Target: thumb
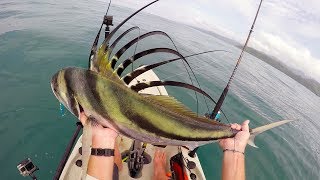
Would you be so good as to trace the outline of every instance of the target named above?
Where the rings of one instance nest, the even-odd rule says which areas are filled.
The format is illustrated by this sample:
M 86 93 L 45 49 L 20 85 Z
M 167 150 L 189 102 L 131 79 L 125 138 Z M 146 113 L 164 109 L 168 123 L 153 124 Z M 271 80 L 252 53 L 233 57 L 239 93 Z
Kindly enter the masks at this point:
M 250 132 L 249 131 L 249 125 L 250 121 L 248 120 L 244 121 L 242 124 L 242 128 L 241 126 L 242 131 Z
M 85 114 L 86 113 L 82 112 L 80 114 L 80 118 L 79 119 L 83 125 L 85 124 L 88 118 Z

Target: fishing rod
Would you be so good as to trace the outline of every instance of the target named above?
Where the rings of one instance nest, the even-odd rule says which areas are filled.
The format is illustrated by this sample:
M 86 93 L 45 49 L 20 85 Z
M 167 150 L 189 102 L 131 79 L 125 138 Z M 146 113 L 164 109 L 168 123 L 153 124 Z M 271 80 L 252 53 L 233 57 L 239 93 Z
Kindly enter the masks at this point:
M 263 0 L 261 0 L 253 22 L 250 30 L 245 43 L 243 47 L 240 55 L 238 59 L 235 67 L 231 75 L 227 84 L 219 98 L 219 99 L 215 107 L 210 116 L 211 119 L 213 119 L 215 118 L 223 103 L 228 92 L 230 85 L 234 78 L 235 74 L 242 59 L 244 52 L 245 51 L 250 38 L 254 28 L 255 23 L 259 13 L 261 5 Z
M 254 20 L 251 27 L 245 43 L 243 47 L 240 55 L 238 59 L 235 67 L 231 75 L 227 84 L 219 98 L 219 99 L 214 109 L 210 115 L 210 119 L 215 119 L 215 118 L 219 111 L 221 107 L 228 92 L 229 88 L 230 85 L 234 77 L 240 63 L 242 59 L 243 55 L 248 43 L 254 28 L 255 23 L 259 13 L 261 5 L 263 0 L 261 0 L 259 4 L 258 9 L 255 16 Z M 188 154 L 190 157 L 194 157 L 198 147 L 196 148 L 188 153 Z
M 99 39 L 100 35 L 100 34 L 102 30 L 103 25 L 105 25 L 105 38 L 107 38 L 109 36 L 110 32 L 110 27 L 108 26 L 113 26 L 113 16 L 108 16 L 108 12 L 111 4 L 111 0 L 109 0 L 109 2 L 106 13 L 104 16 L 104 17 L 99 30 L 96 36 L 92 46 L 91 49 L 90 56 L 89 54 L 88 68 L 90 68 L 91 62 L 97 49 Z

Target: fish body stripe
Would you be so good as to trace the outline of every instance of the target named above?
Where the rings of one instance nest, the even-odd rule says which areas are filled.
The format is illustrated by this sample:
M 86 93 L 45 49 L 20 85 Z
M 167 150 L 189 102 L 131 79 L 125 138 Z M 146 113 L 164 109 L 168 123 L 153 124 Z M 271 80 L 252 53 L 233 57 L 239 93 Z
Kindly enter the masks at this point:
M 144 100 L 143 97 L 132 91 L 123 85 L 121 86 L 118 84 L 95 75 L 95 77 L 100 81 L 99 85 L 95 88 L 100 95 L 100 99 L 102 99 L 104 108 L 108 109 L 109 115 L 114 120 L 112 121 L 121 120 L 118 123 L 122 124 L 128 128 L 133 128 L 127 126 L 134 126 L 144 130 L 144 133 L 148 132 L 152 135 L 162 136 L 168 138 L 172 138 L 182 140 L 215 140 L 210 135 L 215 134 L 218 138 L 230 136 L 230 133 L 223 131 L 223 127 L 210 125 L 197 122 L 192 119 L 184 117 L 166 110 L 165 107 L 157 106 L 154 103 Z M 172 128 L 162 128 L 158 125 L 170 125 Z M 197 132 L 197 128 L 203 129 L 194 135 L 194 132 Z M 175 128 L 179 128 L 180 131 L 176 131 Z M 179 136 L 177 132 L 182 132 Z M 110 99 L 103 98 L 101 97 L 107 97 Z M 195 136 L 199 133 L 199 137 Z
M 78 108 L 78 104 L 75 99 L 72 85 L 73 85 L 72 81 L 72 77 L 70 73 L 67 72 L 69 71 L 65 71 L 64 76 L 64 78 L 63 76 L 65 82 L 66 88 L 67 92 L 66 90 L 66 95 L 68 98 L 68 102 L 70 109 L 71 107 L 71 112 L 77 117 L 79 117 Z
M 78 68 L 69 68 L 64 71 L 65 82 L 69 89 L 68 93 L 73 94 L 76 103 L 80 104 L 94 115 L 100 115 L 104 118 L 100 120 L 100 124 L 104 125 L 107 120 L 118 132 L 133 138 L 135 134 L 143 134 L 153 139 L 161 138 L 164 141 L 169 141 L 172 139 L 180 141 L 209 141 L 227 137 L 231 137 L 235 135 L 228 126 L 201 122 L 195 120 L 175 112 L 152 101 L 127 88 L 124 84 L 120 84 L 91 71 Z M 134 133 L 129 134 L 133 129 Z

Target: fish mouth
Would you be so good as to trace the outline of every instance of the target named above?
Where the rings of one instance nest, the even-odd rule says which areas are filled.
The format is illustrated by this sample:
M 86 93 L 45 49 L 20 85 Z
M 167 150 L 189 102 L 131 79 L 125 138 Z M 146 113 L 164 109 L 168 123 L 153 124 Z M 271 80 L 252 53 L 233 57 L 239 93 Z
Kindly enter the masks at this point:
M 64 82 L 64 78 L 62 78 L 63 74 L 63 71 L 61 70 L 52 76 L 51 81 L 51 87 L 52 91 L 55 96 L 59 101 L 61 103 L 73 114 L 78 118 L 80 119 L 80 114 L 85 111 L 84 110 L 80 103 L 78 101 L 73 92 L 70 88 L 66 86 L 61 89 L 59 82 L 62 83 Z
M 57 84 L 58 80 L 58 73 L 56 73 L 56 75 L 55 73 L 51 79 L 51 82 L 50 83 L 53 94 L 55 95 L 57 99 L 59 99 L 57 94 L 58 90 L 58 82 Z
M 66 103 L 63 101 L 59 100 L 60 102 L 61 103 L 75 116 L 80 120 L 81 113 L 84 113 L 85 112 L 84 109 L 80 103 L 79 104 L 75 98 L 74 99 L 70 99 L 69 98 L 68 103 Z

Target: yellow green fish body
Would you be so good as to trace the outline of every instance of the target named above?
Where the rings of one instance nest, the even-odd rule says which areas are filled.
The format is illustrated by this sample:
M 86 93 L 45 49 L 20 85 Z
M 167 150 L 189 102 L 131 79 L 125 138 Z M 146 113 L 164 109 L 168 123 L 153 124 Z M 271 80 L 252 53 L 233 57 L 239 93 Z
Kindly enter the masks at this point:
M 204 117 L 198 116 L 172 97 L 166 96 L 141 95 L 128 88 L 117 76 L 111 75 L 109 78 L 93 71 L 77 68 L 67 68 L 58 72 L 52 79 L 52 87 L 58 99 L 61 97 L 71 97 L 61 102 L 75 115 L 79 117 L 80 106 L 88 116 L 94 117 L 102 126 L 110 127 L 122 134 L 131 138 L 154 144 L 173 145 L 187 145 L 196 146 L 207 143 L 214 140 L 233 136 L 237 131 L 231 129 L 229 125 L 222 124 L 215 121 L 211 121 Z M 74 107 L 70 107 L 71 103 Z M 61 93 L 64 89 L 64 94 Z

